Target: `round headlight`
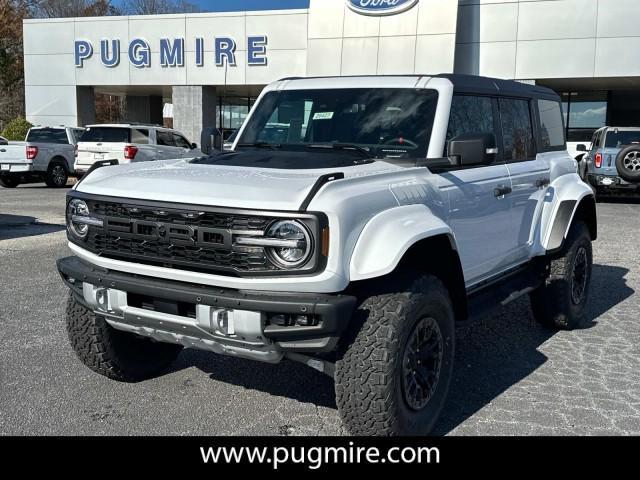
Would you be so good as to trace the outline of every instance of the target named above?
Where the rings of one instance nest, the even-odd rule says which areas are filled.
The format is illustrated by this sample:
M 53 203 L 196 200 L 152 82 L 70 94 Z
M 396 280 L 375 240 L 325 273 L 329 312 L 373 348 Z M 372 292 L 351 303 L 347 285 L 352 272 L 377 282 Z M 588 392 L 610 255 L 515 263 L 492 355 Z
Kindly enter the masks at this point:
M 67 226 L 69 231 L 75 236 L 81 239 L 86 238 L 89 228 L 89 224 L 74 222 L 72 217 L 89 217 L 89 209 L 87 205 L 83 200 L 78 199 L 74 199 L 69 202 L 67 209 Z
M 268 251 L 275 262 L 281 266 L 287 268 L 293 268 L 301 265 L 307 261 L 312 251 L 312 245 L 311 238 L 305 226 L 298 221 L 290 220 L 282 220 L 274 223 L 268 228 L 266 236 L 270 239 L 278 240 L 282 241 L 283 246 L 275 246 L 268 249 Z

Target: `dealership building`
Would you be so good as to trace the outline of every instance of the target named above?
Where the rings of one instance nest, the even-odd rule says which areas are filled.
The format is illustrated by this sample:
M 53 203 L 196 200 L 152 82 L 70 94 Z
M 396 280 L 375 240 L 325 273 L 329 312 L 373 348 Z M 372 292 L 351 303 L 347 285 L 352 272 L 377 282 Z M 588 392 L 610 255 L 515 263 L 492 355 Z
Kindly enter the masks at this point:
M 265 84 L 286 77 L 452 73 L 467 73 L 511 79 L 548 86 L 563 95 L 569 141 L 587 141 L 594 129 L 606 124 L 619 126 L 640 125 L 640 34 L 637 26 L 640 15 L 640 0 L 214 0 L 204 13 L 120 17 L 40 19 L 24 20 L 24 48 L 26 116 L 33 124 L 81 126 L 95 122 L 95 94 L 123 96 L 127 122 L 163 123 L 163 111 L 173 118 L 173 126 L 197 142 L 203 128 L 214 126 L 228 131 L 238 128 Z

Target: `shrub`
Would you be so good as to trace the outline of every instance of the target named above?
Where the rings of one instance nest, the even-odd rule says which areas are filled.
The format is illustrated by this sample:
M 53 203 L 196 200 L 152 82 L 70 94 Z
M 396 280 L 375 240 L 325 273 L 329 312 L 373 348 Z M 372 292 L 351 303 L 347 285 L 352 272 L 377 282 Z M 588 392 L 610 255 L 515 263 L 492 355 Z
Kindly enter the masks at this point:
M 1 136 L 5 137 L 7 140 L 18 141 L 24 141 L 28 131 L 33 125 L 20 116 L 8 122 L 4 130 L 2 131 Z

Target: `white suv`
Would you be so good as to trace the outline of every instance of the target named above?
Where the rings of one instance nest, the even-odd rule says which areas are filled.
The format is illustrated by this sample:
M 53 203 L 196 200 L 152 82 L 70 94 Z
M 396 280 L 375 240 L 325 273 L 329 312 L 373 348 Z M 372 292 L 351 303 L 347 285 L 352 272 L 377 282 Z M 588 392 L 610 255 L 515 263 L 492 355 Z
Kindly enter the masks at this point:
M 289 358 L 333 376 L 339 413 L 351 434 L 423 434 L 429 432 L 444 405 L 454 367 L 455 322 L 475 317 L 529 294 L 534 318 L 549 328 L 572 329 L 588 319 L 587 303 L 592 265 L 592 242 L 597 236 L 596 206 L 592 189 L 577 176 L 577 163 L 566 150 L 560 97 L 549 89 L 502 80 L 454 75 L 286 79 L 266 87 L 235 139 L 234 150 L 196 159 L 96 168 L 67 195 L 68 240 L 73 256 L 58 261 L 58 269 L 71 292 L 66 314 L 70 342 L 81 360 L 92 370 L 118 381 L 138 381 L 156 375 L 173 361 L 183 347 L 272 363 Z
M 196 158 L 204 155 L 198 148 L 196 144 L 188 141 L 184 135 L 177 131 L 157 126 L 138 124 L 106 124 L 102 125 L 89 125 L 77 144 L 75 171 L 77 176 L 81 177 L 98 161 L 112 160 L 120 164 L 134 162 L 187 158 Z

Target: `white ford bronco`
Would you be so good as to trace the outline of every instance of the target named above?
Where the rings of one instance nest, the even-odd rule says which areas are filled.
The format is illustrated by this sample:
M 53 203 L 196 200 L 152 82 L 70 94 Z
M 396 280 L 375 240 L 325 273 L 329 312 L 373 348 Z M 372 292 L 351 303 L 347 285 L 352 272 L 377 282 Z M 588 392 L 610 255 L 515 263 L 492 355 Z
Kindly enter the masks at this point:
M 430 431 L 443 408 L 453 371 L 456 322 L 472 318 L 528 294 L 535 318 L 547 327 L 572 329 L 584 320 L 592 267 L 592 241 L 598 236 L 593 191 L 578 177 L 576 161 L 567 154 L 560 98 L 552 90 L 503 80 L 454 75 L 417 76 L 284 79 L 267 86 L 235 139 L 233 150 L 205 157 L 103 167 L 93 170 L 67 194 L 68 244 L 74 256 L 58 260 L 58 270 L 70 290 L 66 319 L 70 342 L 81 360 L 94 371 L 118 381 L 139 381 L 161 373 L 184 347 L 272 363 L 286 359 L 302 362 L 333 377 L 339 414 L 352 434 L 423 434 Z

